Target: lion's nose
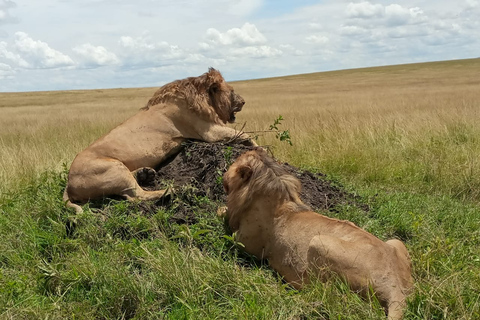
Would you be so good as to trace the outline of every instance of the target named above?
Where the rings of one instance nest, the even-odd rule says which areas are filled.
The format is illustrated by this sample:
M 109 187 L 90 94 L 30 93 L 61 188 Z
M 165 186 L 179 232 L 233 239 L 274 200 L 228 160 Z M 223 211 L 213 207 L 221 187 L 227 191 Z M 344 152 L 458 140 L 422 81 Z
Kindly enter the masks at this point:
M 240 104 L 243 106 L 245 104 L 245 100 L 242 98 L 241 97 Z

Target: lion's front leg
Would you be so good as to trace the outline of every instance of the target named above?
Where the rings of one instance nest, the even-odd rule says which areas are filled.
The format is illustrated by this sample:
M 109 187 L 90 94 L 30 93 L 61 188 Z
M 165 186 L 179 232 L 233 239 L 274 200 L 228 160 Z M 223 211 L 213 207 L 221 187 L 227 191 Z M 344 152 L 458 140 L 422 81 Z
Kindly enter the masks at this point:
M 247 134 L 241 131 L 238 131 L 232 128 L 224 126 L 218 125 L 212 125 L 204 132 L 200 134 L 203 141 L 214 143 L 213 142 L 231 141 L 238 140 L 238 141 L 243 140 L 245 145 L 257 146 L 257 143 Z

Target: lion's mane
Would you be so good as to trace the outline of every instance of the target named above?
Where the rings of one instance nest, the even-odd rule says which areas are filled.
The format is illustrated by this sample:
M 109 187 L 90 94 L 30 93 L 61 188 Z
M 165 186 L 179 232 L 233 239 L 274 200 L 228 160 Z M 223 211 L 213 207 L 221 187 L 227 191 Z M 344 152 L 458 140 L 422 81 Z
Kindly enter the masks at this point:
M 239 215 L 242 211 L 246 211 L 252 202 L 260 197 L 269 198 L 275 200 L 272 202 L 281 204 L 288 202 L 289 206 L 288 211 L 295 212 L 310 211 L 311 209 L 300 200 L 299 196 L 301 189 L 301 184 L 299 180 L 289 173 L 275 160 L 267 155 L 267 152 L 261 148 L 246 152 L 241 157 L 245 160 L 242 161 L 237 169 L 237 174 L 242 175 L 249 174 L 248 180 L 238 179 L 235 185 L 230 186 L 228 191 L 229 195 L 227 205 L 229 209 L 229 223 L 233 231 L 238 228 L 238 223 Z
M 164 103 L 173 102 L 177 103 L 183 100 L 189 109 L 193 111 L 201 117 L 211 120 L 216 123 L 226 123 L 229 119 L 231 103 L 231 88 L 225 81 L 220 72 L 213 68 L 209 68 L 209 71 L 198 77 L 191 77 L 181 80 L 177 80 L 167 84 L 158 89 L 143 109 L 148 109 L 152 106 Z

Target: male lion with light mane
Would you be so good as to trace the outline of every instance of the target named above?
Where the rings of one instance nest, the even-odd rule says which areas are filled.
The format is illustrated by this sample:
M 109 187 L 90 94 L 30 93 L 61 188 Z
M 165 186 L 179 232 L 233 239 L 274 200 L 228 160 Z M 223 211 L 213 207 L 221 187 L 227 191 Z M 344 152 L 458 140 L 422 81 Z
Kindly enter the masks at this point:
M 223 176 L 224 188 L 227 194 L 227 209 L 224 213 L 231 231 L 236 233 L 236 239 L 243 244 L 246 251 L 262 259 L 268 259 L 269 263 L 289 284 L 298 289 L 308 282 L 311 275 L 325 281 L 333 272 L 345 280 L 353 290 L 365 296 L 371 288 L 384 308 L 389 319 L 402 319 L 406 303 L 406 296 L 412 288 L 411 264 L 407 250 L 402 242 L 395 239 L 384 242 L 350 222 L 330 218 L 311 211 L 299 198 L 301 185 L 298 179 L 291 175 L 262 149 L 258 148 L 240 155 Z
M 136 114 L 101 138 L 97 140 L 76 156 L 69 170 L 67 186 L 64 193 L 64 201 L 78 213 L 82 212 L 82 208 L 76 203 L 84 203 L 89 200 L 105 196 L 118 195 L 128 199 L 153 200 L 161 198 L 166 190 L 149 191 L 143 190 L 136 181 L 136 175 L 152 178 L 156 175 L 153 167 L 157 166 L 168 157 L 179 151 L 182 143 L 187 139 L 196 139 L 208 142 L 215 142 L 240 138 L 255 146 L 246 134 L 226 126 L 226 122 L 233 123 L 237 112 L 241 111 L 245 101 L 240 95 L 236 94 L 231 86 L 227 84 L 219 71 L 210 68 L 208 72 L 200 76 L 175 81 L 165 85 L 156 91 L 145 107 Z

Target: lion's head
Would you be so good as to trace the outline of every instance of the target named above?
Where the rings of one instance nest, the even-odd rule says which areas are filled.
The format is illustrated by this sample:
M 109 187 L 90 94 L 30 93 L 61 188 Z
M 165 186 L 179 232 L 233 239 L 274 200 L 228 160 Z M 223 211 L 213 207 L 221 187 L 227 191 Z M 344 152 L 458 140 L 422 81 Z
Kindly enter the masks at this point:
M 186 101 L 188 108 L 199 114 L 217 123 L 235 122 L 236 117 L 236 113 L 241 111 L 245 102 L 241 96 L 234 92 L 233 88 L 226 83 L 221 73 L 213 68 L 209 68 L 209 71 L 197 77 L 191 77 L 181 80 L 177 80 L 167 84 L 158 89 L 153 96 L 148 102 L 144 109 L 173 100 L 181 99 Z
M 230 228 L 234 231 L 238 228 L 239 221 L 242 211 L 247 210 L 253 201 L 260 200 L 268 200 L 273 205 L 281 205 L 288 201 L 293 207 L 290 209 L 296 212 L 310 210 L 299 198 L 299 194 L 301 190 L 301 185 L 300 181 L 289 173 L 262 148 L 257 148 L 240 155 L 223 176 L 223 184 L 227 197 L 228 216 Z

